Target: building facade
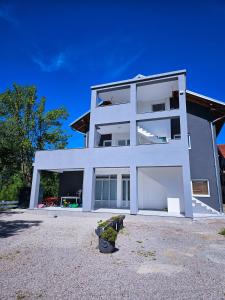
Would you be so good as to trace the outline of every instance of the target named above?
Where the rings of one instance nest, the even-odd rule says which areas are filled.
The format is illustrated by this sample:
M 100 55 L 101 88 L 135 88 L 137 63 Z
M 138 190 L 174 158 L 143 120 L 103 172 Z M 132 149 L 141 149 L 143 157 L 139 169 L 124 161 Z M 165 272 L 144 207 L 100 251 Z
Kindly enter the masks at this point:
M 224 121 L 225 105 L 221 102 L 186 90 L 186 70 L 149 76 L 139 75 L 132 79 L 123 81 L 95 86 L 91 87 L 91 110 L 69 125 L 84 135 L 84 148 L 47 151 L 38 151 L 35 156 L 30 204 L 30 209 L 37 208 L 39 201 L 39 190 L 41 171 L 47 170 L 60 173 L 60 196 L 68 196 L 67 186 L 71 196 L 76 193 L 78 188 L 82 190 L 82 211 L 90 211 L 103 209 L 123 209 L 135 214 L 150 211 L 164 212 L 173 215 L 183 215 L 187 217 L 193 217 L 193 212 L 206 212 L 211 213 L 222 212 L 222 201 L 216 142 L 216 137 L 219 133 Z

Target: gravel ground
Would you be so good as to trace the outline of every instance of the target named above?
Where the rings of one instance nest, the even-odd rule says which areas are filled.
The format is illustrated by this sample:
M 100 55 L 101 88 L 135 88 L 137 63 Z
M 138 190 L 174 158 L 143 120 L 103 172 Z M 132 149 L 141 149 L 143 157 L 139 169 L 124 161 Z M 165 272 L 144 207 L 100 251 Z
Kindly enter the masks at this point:
M 72 216 L 59 216 L 55 218 L 48 214 L 36 214 L 26 211 L 17 211 L 0 214 L 0 299 L 124 299 L 210 299 L 225 299 L 225 238 L 217 233 L 225 224 L 225 219 L 213 219 L 193 221 L 182 218 L 149 217 L 145 216 L 126 216 L 124 229 L 119 233 L 116 245 L 119 250 L 112 254 L 101 254 L 96 247 L 97 241 L 94 231 L 98 220 L 108 218 L 111 214 L 89 213 L 76 213 Z

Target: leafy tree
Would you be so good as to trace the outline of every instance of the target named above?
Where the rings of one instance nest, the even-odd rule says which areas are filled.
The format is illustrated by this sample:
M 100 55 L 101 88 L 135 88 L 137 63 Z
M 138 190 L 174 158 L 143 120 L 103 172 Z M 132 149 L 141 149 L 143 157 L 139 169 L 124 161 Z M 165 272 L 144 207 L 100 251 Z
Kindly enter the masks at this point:
M 0 95 L 0 190 L 5 190 L 14 184 L 19 188 L 18 182 L 21 181 L 23 186 L 30 187 L 32 180 L 32 167 L 35 151 L 46 149 L 63 149 L 67 144 L 68 135 L 62 130 L 62 121 L 67 119 L 68 113 L 64 107 L 48 111 L 45 110 L 46 101 L 45 97 L 38 98 L 36 86 L 20 86 L 14 83 L 12 88 L 7 90 Z

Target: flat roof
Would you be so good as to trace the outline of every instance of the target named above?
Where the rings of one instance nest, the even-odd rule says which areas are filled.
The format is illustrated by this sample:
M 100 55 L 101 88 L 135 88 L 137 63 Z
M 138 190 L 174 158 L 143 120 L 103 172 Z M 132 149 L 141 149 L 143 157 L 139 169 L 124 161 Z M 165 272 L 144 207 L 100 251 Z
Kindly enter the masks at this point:
M 97 85 L 91 86 L 91 89 L 96 89 L 115 86 L 122 85 L 124 85 L 138 82 L 142 82 L 147 81 L 153 79 L 163 78 L 180 75 L 182 74 L 186 74 L 186 70 L 184 68 L 183 70 L 179 70 L 170 72 L 157 74 L 148 76 L 144 76 L 140 78 L 135 77 L 131 79 L 120 81 L 108 83 Z

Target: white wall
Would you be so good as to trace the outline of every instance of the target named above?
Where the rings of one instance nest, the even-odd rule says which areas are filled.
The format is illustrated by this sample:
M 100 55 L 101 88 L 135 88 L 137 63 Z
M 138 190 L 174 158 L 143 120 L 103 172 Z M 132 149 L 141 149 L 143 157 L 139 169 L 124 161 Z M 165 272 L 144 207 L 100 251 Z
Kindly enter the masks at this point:
M 165 103 L 165 110 L 170 110 L 170 98 L 168 97 L 164 97 L 166 98 L 163 98 L 155 100 L 155 99 L 147 101 L 138 101 L 137 104 L 137 109 L 138 113 L 152 112 L 152 105 L 154 104 L 158 104 Z
M 181 212 L 185 211 L 183 203 L 184 199 L 183 193 L 182 172 L 182 167 L 150 167 L 148 168 L 138 168 L 138 193 L 139 209 L 163 209 L 167 208 L 167 197 L 174 198 L 180 198 L 181 208 Z
M 95 174 L 98 175 L 117 175 L 122 174 L 120 175 L 125 175 L 129 174 L 129 168 L 96 168 L 95 170 Z

